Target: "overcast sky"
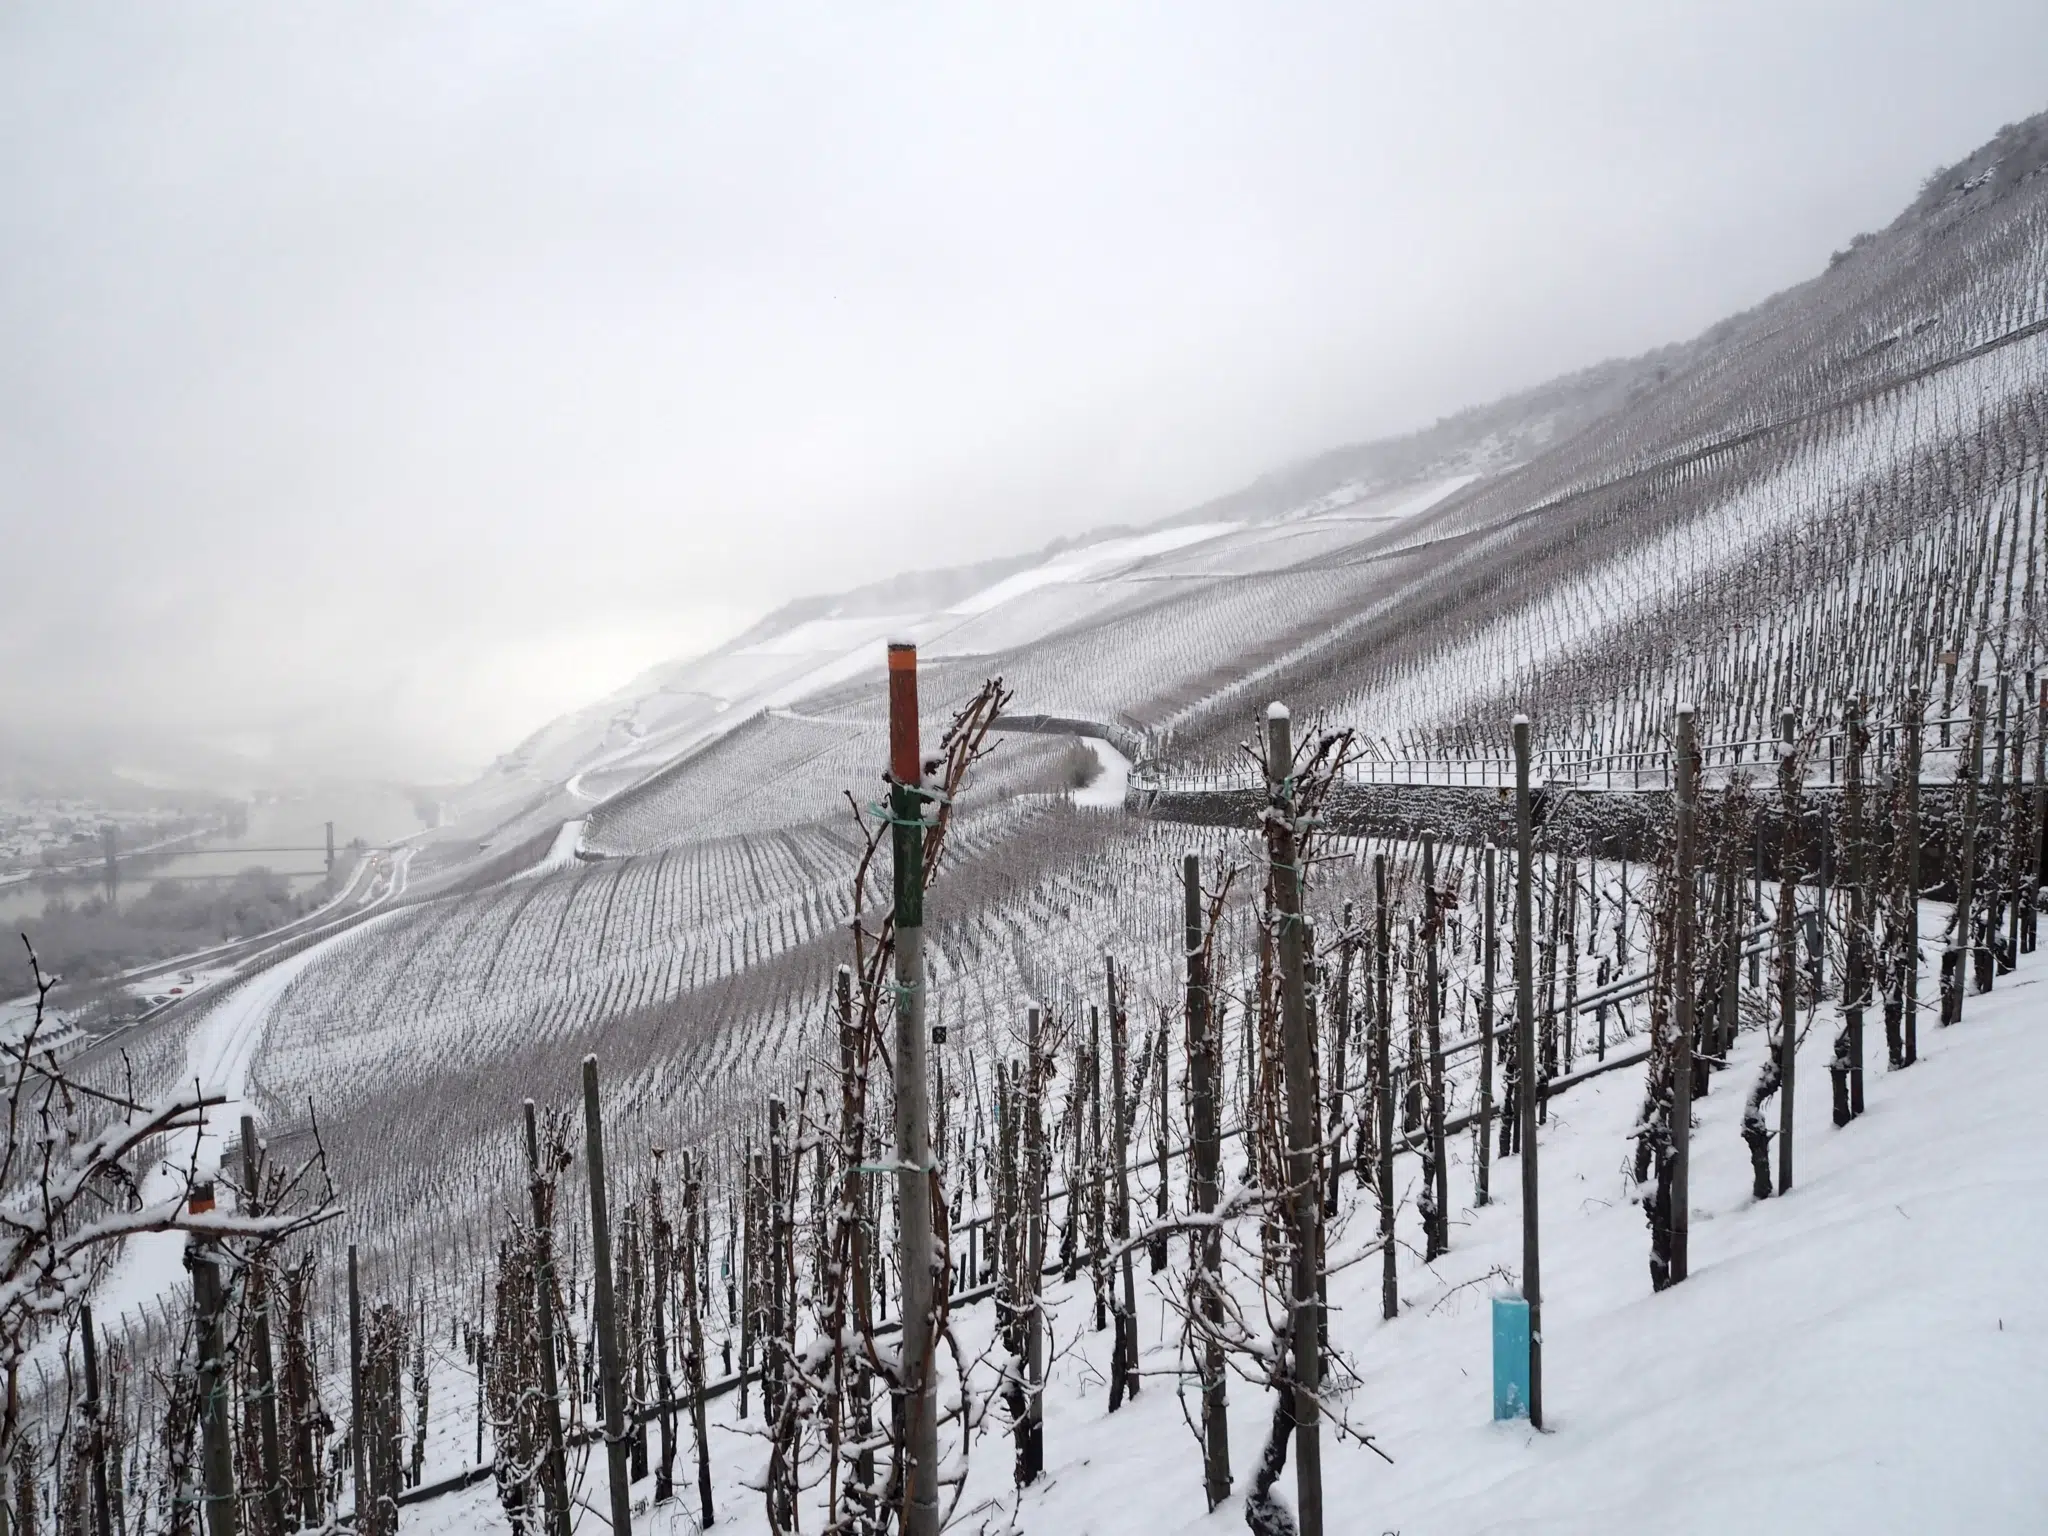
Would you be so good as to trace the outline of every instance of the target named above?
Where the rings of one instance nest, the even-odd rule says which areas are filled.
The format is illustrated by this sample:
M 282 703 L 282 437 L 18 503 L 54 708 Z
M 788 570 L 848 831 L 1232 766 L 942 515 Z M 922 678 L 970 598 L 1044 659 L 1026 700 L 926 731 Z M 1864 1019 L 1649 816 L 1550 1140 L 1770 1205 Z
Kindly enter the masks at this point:
M 1309 451 L 1413 426 L 1565 370 L 1682 337 L 1817 270 L 1855 232 L 1889 222 L 1929 171 L 2048 102 L 2048 4 L 1714 4 L 982 6 L 837 3 L 99 4 L 60 0 L 0 8 L 0 715 L 59 741 L 189 734 L 298 762 L 427 779 L 464 776 L 541 722 L 666 657 L 710 645 L 785 598 L 1177 510 Z

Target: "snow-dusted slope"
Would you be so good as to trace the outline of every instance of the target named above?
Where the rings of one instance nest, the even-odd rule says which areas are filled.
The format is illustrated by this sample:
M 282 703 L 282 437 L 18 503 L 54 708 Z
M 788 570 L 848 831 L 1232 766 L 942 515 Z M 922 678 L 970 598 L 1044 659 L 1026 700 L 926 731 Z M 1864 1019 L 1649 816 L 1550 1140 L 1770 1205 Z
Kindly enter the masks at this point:
M 1824 1075 L 1832 1008 L 1805 1036 L 1797 1182 L 1789 1197 L 1754 1202 L 1737 1120 L 1762 1044 L 1751 1031 L 1697 1110 L 1690 1280 L 1660 1296 L 1649 1289 L 1646 1224 L 1622 1176 L 1641 1095 L 1640 1069 L 1601 1076 L 1557 1098 L 1541 1142 L 1547 1432 L 1490 1420 L 1489 1294 L 1508 1288 L 1521 1263 L 1518 1163 L 1497 1164 L 1494 1205 L 1472 1211 L 1468 1147 L 1455 1153 L 1453 1250 L 1432 1266 L 1405 1245 L 1413 1214 L 1402 1210 L 1401 1316 L 1381 1322 L 1376 1257 L 1332 1282 L 1332 1338 L 1357 1375 L 1335 1401 L 1393 1460 L 1325 1438 L 1327 1530 L 1447 1536 L 1507 1531 L 1633 1536 L 1643 1531 L 1832 1533 L 2025 1532 L 2048 1528 L 2048 1465 L 2037 1452 L 2048 1427 L 2048 1304 L 2037 1281 L 2048 1254 L 2048 1164 L 2039 1153 L 2038 1106 L 2048 1094 L 2048 1056 L 2037 1044 L 2048 1015 L 2048 957 L 2034 955 L 1950 1030 L 1922 1027 L 1920 1063 L 1901 1073 L 1872 1072 L 1867 1115 L 1842 1130 L 1828 1123 Z M 1000 1417 L 973 1451 L 964 1529 L 1092 1536 L 1243 1531 L 1242 1497 L 1270 1422 L 1271 1393 L 1230 1381 L 1234 1497 L 1205 1511 L 1198 1450 L 1184 1418 L 1194 1398 L 1159 1294 L 1140 1280 L 1144 1391 L 1118 1414 L 1107 1412 L 1108 1334 L 1094 1332 L 1087 1282 L 1050 1291 L 1054 1360 L 1046 1396 L 1046 1476 L 1018 1498 Z M 719 1529 L 767 1531 L 758 1483 L 767 1453 L 757 1422 L 739 1425 L 732 1397 L 716 1402 L 712 1434 Z M 454 1534 L 502 1529 L 503 1514 L 487 1486 L 408 1511 L 406 1530 Z M 672 1536 L 696 1530 L 688 1499 L 649 1511 L 646 1532 Z M 441 1425 L 448 1470 L 468 1455 L 460 1410 Z M 969 1353 L 988 1343 L 987 1305 L 957 1317 Z M 1368 1216 L 1355 1212 L 1334 1253 L 1357 1247 Z M 1292 1503 L 1293 1466 L 1278 1485 Z

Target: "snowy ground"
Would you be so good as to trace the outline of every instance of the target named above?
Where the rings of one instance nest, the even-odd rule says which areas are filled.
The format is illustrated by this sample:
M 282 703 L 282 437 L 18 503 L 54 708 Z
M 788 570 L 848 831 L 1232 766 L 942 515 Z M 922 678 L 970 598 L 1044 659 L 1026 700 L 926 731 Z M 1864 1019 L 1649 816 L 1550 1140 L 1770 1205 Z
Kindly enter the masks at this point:
M 1130 760 L 1108 743 L 1097 738 L 1080 738 L 1096 758 L 1101 770 L 1091 782 L 1074 793 L 1073 801 L 1077 806 L 1114 809 L 1122 809 L 1131 766 Z
M 2048 1021 L 2048 963 L 2031 956 L 1953 1030 L 1923 1024 L 1919 1065 L 1886 1073 L 1879 1030 L 1865 1116 L 1844 1130 L 1830 1125 L 1826 1067 L 1834 1010 L 1820 1013 L 1801 1049 L 1797 1187 L 1788 1198 L 1754 1202 L 1737 1119 L 1763 1043 L 1751 1032 L 1699 1108 L 1693 1167 L 1692 1279 L 1660 1297 L 1649 1290 L 1646 1225 L 1624 1175 L 1643 1071 L 1633 1066 L 1583 1084 L 1557 1099 L 1542 1141 L 1547 1433 L 1489 1421 L 1489 1294 L 1521 1263 L 1517 1164 L 1497 1164 L 1494 1207 L 1460 1213 L 1452 1253 L 1431 1268 L 1403 1253 L 1401 1317 L 1380 1321 L 1376 1260 L 1333 1281 L 1332 1336 L 1360 1373 L 1344 1411 L 1375 1434 L 1393 1466 L 1357 1446 L 1324 1444 L 1331 1532 L 2024 1531 L 2048 1530 L 2048 1465 L 2038 1455 L 2048 1424 L 2048 1310 L 2039 1288 L 2048 1219 L 2048 1161 L 2039 1150 L 2038 1113 L 2048 1082 L 2038 1035 Z M 960 1529 L 1085 1533 L 1243 1530 L 1241 1495 L 1269 1419 L 1269 1396 L 1235 1380 L 1230 1391 L 1236 1497 L 1205 1513 L 1196 1445 L 1184 1421 L 1164 1312 L 1141 1268 L 1141 1325 L 1149 1380 L 1136 1404 L 1106 1413 L 1107 1334 L 1092 1332 L 1087 1287 L 1056 1287 L 1048 1300 L 1060 1354 L 1046 1393 L 1046 1476 L 1018 1502 L 1009 1486 L 1009 1441 L 999 1426 L 976 1446 Z M 715 1402 L 712 1441 L 720 1529 L 763 1530 L 760 1439 L 734 1427 L 732 1397 Z M 464 1532 L 505 1526 L 489 1485 L 405 1510 L 407 1530 Z M 472 1389 L 452 1370 L 429 1476 L 464 1465 L 475 1452 L 459 1399 Z M 681 1501 L 645 1516 L 663 1536 L 697 1529 Z M 986 1342 L 986 1305 L 957 1318 L 970 1349 Z M 586 1462 L 582 1497 L 603 1508 L 602 1460 Z M 1469 1200 L 1470 1168 L 1458 1161 L 1452 1188 Z M 1356 1247 L 1362 1226 L 1332 1248 Z
M 208 1112 L 203 1128 L 175 1136 L 163 1160 L 142 1180 L 145 1204 L 170 1197 L 190 1168 L 204 1179 L 218 1170 L 223 1146 L 238 1135 L 249 1066 L 262 1039 L 271 1006 L 296 977 L 318 955 L 322 946 L 315 945 L 268 967 L 217 1001 L 194 1029 L 187 1046 L 185 1086 L 223 1095 L 226 1103 Z M 127 1239 L 119 1258 L 93 1291 L 96 1315 L 111 1324 L 125 1313 L 149 1309 L 158 1298 L 180 1294 L 187 1281 L 182 1262 L 185 1236 L 172 1232 L 155 1232 Z

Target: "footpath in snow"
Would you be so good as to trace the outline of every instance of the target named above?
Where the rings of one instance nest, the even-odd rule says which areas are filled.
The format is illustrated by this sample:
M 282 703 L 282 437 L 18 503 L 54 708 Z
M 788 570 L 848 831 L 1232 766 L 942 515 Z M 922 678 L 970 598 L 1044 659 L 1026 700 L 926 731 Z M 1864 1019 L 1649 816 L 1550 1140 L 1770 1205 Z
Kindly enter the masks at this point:
M 271 1008 L 294 979 L 322 952 L 325 944 L 316 944 L 265 968 L 212 1004 L 188 1039 L 183 1087 L 222 1095 L 226 1102 L 208 1111 L 202 1127 L 174 1135 L 162 1161 L 142 1180 L 144 1202 L 166 1199 L 180 1186 L 188 1168 L 204 1179 L 218 1171 L 224 1145 L 238 1137 L 250 1067 L 263 1036 Z M 120 1257 L 93 1292 L 96 1315 L 110 1322 L 180 1293 L 189 1283 L 183 1267 L 184 1234 L 157 1231 L 127 1239 Z

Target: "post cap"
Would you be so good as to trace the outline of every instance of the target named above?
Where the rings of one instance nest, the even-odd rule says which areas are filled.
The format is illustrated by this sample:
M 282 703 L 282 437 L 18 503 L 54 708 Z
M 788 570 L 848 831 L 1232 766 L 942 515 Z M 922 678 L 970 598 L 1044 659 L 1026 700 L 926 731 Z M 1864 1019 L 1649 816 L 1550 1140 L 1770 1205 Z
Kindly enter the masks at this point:
M 1284 703 L 1277 701 L 1270 703 L 1266 713 L 1269 720 L 1291 718 L 1290 711 Z

